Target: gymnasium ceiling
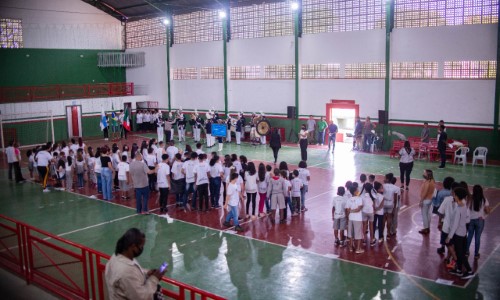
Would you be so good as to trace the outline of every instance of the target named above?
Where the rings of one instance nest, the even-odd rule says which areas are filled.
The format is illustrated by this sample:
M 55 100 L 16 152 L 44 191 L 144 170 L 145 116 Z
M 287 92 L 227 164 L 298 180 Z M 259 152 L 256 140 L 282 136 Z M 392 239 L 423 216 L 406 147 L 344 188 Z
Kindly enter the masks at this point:
M 81 0 L 98 8 L 112 16 L 122 21 L 130 21 L 155 17 L 164 16 L 170 13 L 172 15 L 189 13 L 194 11 L 205 10 L 213 10 L 222 9 L 229 4 L 230 7 L 276 2 L 282 2 L 287 0 L 200 0 Z

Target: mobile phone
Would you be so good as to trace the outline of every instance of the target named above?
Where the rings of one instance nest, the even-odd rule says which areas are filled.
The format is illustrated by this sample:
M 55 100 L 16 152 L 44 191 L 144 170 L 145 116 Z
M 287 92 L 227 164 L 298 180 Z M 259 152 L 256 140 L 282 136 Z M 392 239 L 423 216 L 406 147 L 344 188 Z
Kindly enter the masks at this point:
M 168 263 L 166 262 L 164 262 L 160 267 L 159 269 L 160 273 L 164 272 L 164 270 L 168 267 Z

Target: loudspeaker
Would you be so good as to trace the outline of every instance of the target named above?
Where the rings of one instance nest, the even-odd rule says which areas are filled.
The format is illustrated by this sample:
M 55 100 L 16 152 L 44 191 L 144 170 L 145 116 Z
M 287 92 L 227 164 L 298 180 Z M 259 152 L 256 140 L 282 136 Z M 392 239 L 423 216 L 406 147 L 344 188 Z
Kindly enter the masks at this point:
M 287 118 L 292 119 L 294 119 L 296 114 L 296 107 L 294 106 L 288 106 L 287 109 Z
M 387 125 L 388 123 L 388 115 L 387 111 L 383 110 L 379 110 L 378 113 L 378 123 L 383 125 Z

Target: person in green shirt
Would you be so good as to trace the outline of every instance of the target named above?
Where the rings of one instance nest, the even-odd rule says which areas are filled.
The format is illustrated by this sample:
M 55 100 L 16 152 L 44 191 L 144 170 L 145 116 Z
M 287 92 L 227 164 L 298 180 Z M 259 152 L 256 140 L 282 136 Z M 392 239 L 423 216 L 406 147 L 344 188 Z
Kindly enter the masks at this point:
M 323 146 L 324 144 L 325 131 L 327 126 L 328 126 L 327 122 L 325 121 L 323 117 L 321 117 L 317 124 L 318 131 L 317 132 L 317 139 L 318 145 L 319 145 Z

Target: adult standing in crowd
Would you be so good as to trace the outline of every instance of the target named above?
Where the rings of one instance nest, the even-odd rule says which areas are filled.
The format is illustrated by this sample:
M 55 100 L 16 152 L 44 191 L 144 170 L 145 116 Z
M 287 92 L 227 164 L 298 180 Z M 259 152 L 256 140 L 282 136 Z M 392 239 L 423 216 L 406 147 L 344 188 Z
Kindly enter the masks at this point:
M 399 151 L 400 161 L 399 166 L 400 170 L 401 190 L 405 189 L 405 182 L 406 184 L 406 190 L 409 191 L 410 175 L 413 169 L 415 150 L 411 146 L 409 141 L 404 141 L 404 147 Z
M 112 194 L 113 176 L 114 170 L 112 161 L 109 155 L 110 149 L 104 146 L 101 150 L 101 155 L 100 159 L 101 163 L 101 172 L 102 184 L 103 200 L 108 200 L 109 202 L 113 198 Z
M 308 144 L 314 144 L 315 133 L 316 125 L 316 121 L 314 120 L 312 115 L 310 115 L 308 120 L 307 123 L 307 124 Z
M 303 161 L 307 161 L 307 156 L 308 136 L 308 130 L 306 130 L 306 126 L 307 125 L 303 124 L 299 133 L 299 142 L 301 153 L 301 160 Z
M 150 190 L 149 189 L 148 174 L 151 174 L 155 173 L 156 169 L 150 170 L 144 161 L 141 153 L 136 153 L 135 160 L 130 163 L 129 170 L 136 196 L 136 212 L 139 214 L 148 214 L 148 203 Z
M 279 150 L 281 147 L 281 138 L 278 131 L 278 128 L 273 128 L 270 139 L 270 146 L 273 151 L 274 163 L 275 164 L 277 163 L 277 159 Z
M 323 115 L 318 122 L 317 125 L 317 144 L 322 146 L 324 145 L 325 131 L 328 125 L 326 121 L 323 119 Z
M 357 118 L 356 116 L 356 120 L 354 133 L 353 150 L 360 150 L 362 149 L 362 145 L 363 135 L 362 137 L 363 129 L 363 124 L 358 116 Z
M 334 152 L 336 140 L 336 135 L 338 132 L 338 126 L 335 124 L 333 118 L 328 126 L 329 135 L 328 138 L 329 138 L 328 145 L 328 149 L 329 151 L 331 147 L 332 154 Z
M 110 300 L 122 299 L 134 299 L 138 300 L 145 299 L 149 300 L 154 299 L 154 295 L 158 288 L 158 284 L 168 268 L 161 270 L 154 269 L 148 270 L 142 268 L 136 258 L 142 254 L 146 240 L 145 234 L 136 228 L 131 228 L 118 240 L 115 248 L 115 252 L 106 265 L 105 272 L 105 279 Z
M 374 130 L 375 126 L 371 121 L 370 117 L 368 115 L 365 120 L 365 122 L 363 126 L 363 139 L 364 137 L 363 144 L 363 150 L 366 152 L 370 151 L 370 147 L 373 141 L 373 135 L 372 130 Z
M 47 192 L 51 191 L 47 188 L 47 183 L 49 172 L 49 166 L 52 159 L 52 155 L 47 151 L 51 149 L 48 145 L 44 145 L 40 151 L 35 155 L 35 160 L 37 164 L 37 169 L 40 175 L 40 179 L 42 183 L 43 192 Z
M 428 126 L 428 122 L 424 122 L 424 126 L 421 132 L 421 142 L 424 143 L 429 143 L 430 139 L 429 135 L 430 133 Z
M 439 129 L 438 130 L 438 149 L 440 154 L 440 158 L 441 162 L 439 167 L 437 167 L 441 169 L 445 168 L 446 160 L 446 155 L 447 139 L 448 139 L 446 131 L 445 125 L 440 125 Z
M 431 208 L 432 200 L 435 189 L 435 183 L 432 170 L 424 170 L 423 176 L 425 180 L 421 187 L 420 198 L 420 204 L 422 216 L 423 224 L 423 229 L 418 232 L 424 234 L 429 234 L 430 230 L 431 214 Z
M 9 166 L 8 175 L 8 179 L 12 181 L 12 172 L 14 169 L 14 176 L 16 183 L 22 182 L 25 180 L 22 175 L 20 167 L 20 163 L 21 157 L 18 147 L 16 147 L 17 142 L 16 144 L 13 140 L 9 142 L 9 146 L 6 148 L 5 152 L 7 156 L 8 166 Z

